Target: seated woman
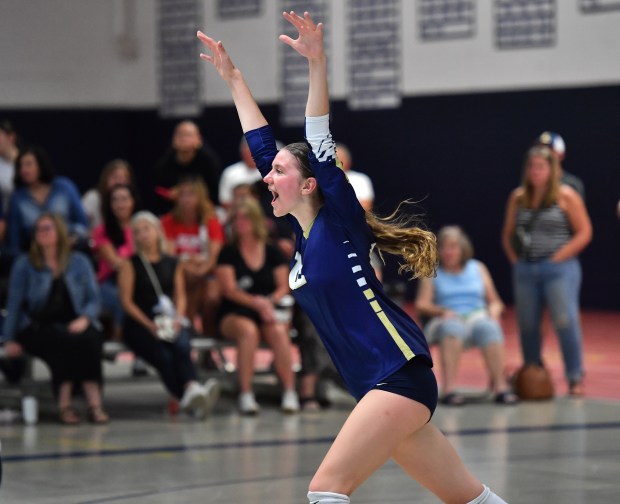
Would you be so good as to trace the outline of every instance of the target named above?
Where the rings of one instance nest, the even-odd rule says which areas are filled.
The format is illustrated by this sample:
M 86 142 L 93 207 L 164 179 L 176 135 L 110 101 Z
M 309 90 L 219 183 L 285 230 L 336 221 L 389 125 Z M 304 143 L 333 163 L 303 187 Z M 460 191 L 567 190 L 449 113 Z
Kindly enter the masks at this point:
M 102 363 L 102 338 L 98 323 L 100 300 L 94 272 L 88 259 L 79 252 L 71 252 L 66 227 L 60 216 L 44 212 L 34 223 L 34 235 L 29 253 L 20 256 L 12 268 L 7 306 L 8 314 L 4 324 L 5 350 L 10 357 L 20 356 L 23 351 L 40 358 L 49 366 L 54 390 L 57 395 L 60 421 L 65 424 L 75 424 L 80 422 L 80 417 L 71 404 L 73 383 L 82 384 L 88 405 L 88 417 L 94 423 L 106 423 L 108 418 L 101 401 Z
M 218 255 L 224 243 L 224 233 L 215 212 L 214 206 L 208 196 L 208 189 L 201 180 L 196 178 L 182 180 L 176 187 L 177 197 L 175 206 L 172 211 L 161 218 L 161 223 L 169 243 L 169 253 L 180 258 L 184 270 L 187 301 L 187 317 L 194 323 L 197 316 L 201 315 L 201 328 L 196 328 L 207 334 L 214 334 L 216 330 L 215 319 L 220 298 L 218 285 L 214 277 L 214 272 Z
M 132 187 L 136 186 L 134 173 L 133 169 L 129 163 L 122 159 L 114 159 L 105 165 L 100 175 L 98 183 L 96 187 L 88 190 L 82 197 L 81 202 L 89 222 L 89 226 L 91 230 L 103 223 L 103 205 L 108 195 L 107 193 L 116 185 L 127 185 Z
M 231 208 L 233 243 L 224 247 L 220 253 L 216 275 L 221 287 L 223 299 L 220 311 L 220 331 L 223 336 L 236 341 L 238 350 L 237 363 L 240 392 L 239 407 L 242 414 L 256 414 L 260 410 L 252 391 L 252 380 L 254 372 L 254 358 L 260 341 L 263 337 L 274 351 L 275 368 L 284 389 L 281 406 L 283 411 L 291 413 L 299 410 L 299 401 L 295 388 L 295 381 L 292 369 L 292 348 L 286 324 L 276 319 L 275 306 L 290 292 L 288 284 L 288 265 L 279 250 L 266 242 L 267 232 L 264 216 L 258 203 L 252 199 L 243 199 Z
M 199 418 L 205 418 L 215 403 L 219 394 L 219 383 L 214 379 L 207 381 L 204 386 L 199 383 L 196 370 L 191 358 L 191 350 L 185 317 L 186 303 L 183 271 L 176 258 L 165 254 L 166 241 L 158 218 L 151 213 L 142 211 L 136 214 L 130 221 L 136 253 L 121 264 L 118 277 L 118 283 L 120 299 L 126 314 L 123 330 L 124 341 L 137 356 L 142 358 L 156 369 L 169 393 L 180 402 L 181 408 Z M 165 340 L 155 321 L 158 314 L 168 316 L 174 320 L 172 329 L 176 336 Z
M 27 251 L 31 242 L 31 235 L 36 220 L 44 212 L 50 212 L 59 215 L 66 223 L 71 240 L 71 246 L 82 248 L 86 246 L 88 239 L 88 223 L 86 215 L 81 204 L 79 193 L 75 185 L 67 178 L 55 175 L 49 159 L 44 150 L 38 147 L 29 147 L 20 152 L 16 162 L 16 168 L 14 184 L 15 188 L 9 202 L 7 229 L 7 246 L 11 252 L 15 254 Z
M 132 256 L 134 251 L 133 238 L 130 223 L 136 204 L 136 195 L 132 187 L 128 185 L 116 185 L 105 194 L 102 208 L 103 212 L 103 223 L 99 225 L 93 230 L 91 243 L 98 260 L 97 279 L 100 285 L 103 310 L 112 315 L 113 321 L 113 328 L 112 335 L 114 340 L 120 339 L 124 313 L 118 297 L 117 273 L 123 261 Z
M 441 350 L 443 387 L 442 403 L 450 405 L 461 405 L 465 403 L 464 397 L 454 390 L 461 352 L 465 346 L 476 346 L 481 348 L 489 374 L 496 403 L 513 404 L 518 398 L 509 390 L 504 374 L 503 333 L 498 321 L 504 308 L 487 268 L 480 261 L 473 259 L 473 248 L 467 235 L 458 226 L 446 226 L 438 232 L 439 264 L 436 278 L 422 278 L 416 301 L 416 307 L 420 316 L 430 318 L 424 330 L 429 343 L 440 343 Z

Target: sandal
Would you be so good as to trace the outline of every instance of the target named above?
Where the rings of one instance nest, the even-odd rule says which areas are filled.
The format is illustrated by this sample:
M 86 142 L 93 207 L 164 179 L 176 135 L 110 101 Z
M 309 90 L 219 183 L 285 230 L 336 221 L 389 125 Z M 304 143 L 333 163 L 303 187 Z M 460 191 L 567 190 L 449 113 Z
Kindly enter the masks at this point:
M 109 421 L 109 416 L 101 406 L 92 406 L 88 408 L 88 417 L 90 422 L 94 424 L 107 424 Z
M 584 386 L 582 381 L 572 381 L 570 382 L 569 383 L 569 396 L 577 398 L 582 397 L 585 395 L 585 391 Z
M 300 398 L 300 406 L 303 411 L 320 411 L 321 407 L 315 396 L 311 396 L 307 397 Z
M 509 391 L 506 391 L 497 393 L 495 397 L 494 402 L 498 404 L 509 405 L 515 405 L 519 400 L 517 396 L 513 393 Z
M 66 406 L 59 409 L 59 420 L 62 424 L 67 425 L 76 425 L 80 423 L 81 419 L 74 407 L 70 406 Z
M 440 399 L 441 404 L 451 406 L 460 406 L 464 405 L 466 401 L 464 396 L 456 392 L 451 392 L 442 396 Z

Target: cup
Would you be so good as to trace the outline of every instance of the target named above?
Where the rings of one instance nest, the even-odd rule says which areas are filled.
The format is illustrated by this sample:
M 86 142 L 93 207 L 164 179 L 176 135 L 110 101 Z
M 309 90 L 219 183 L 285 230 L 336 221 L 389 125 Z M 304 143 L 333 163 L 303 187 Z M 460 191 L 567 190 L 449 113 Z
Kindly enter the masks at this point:
M 24 423 L 28 425 L 35 425 L 38 421 L 38 402 L 35 396 L 26 396 L 22 398 L 22 414 Z

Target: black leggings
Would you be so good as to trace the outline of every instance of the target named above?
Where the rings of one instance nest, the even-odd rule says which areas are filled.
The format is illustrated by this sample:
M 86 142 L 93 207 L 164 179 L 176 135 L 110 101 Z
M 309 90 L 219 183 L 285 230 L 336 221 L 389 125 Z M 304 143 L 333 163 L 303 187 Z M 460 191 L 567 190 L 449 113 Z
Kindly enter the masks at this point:
M 140 357 L 156 369 L 169 393 L 179 399 L 183 396 L 185 386 L 188 382 L 197 380 L 197 374 L 194 364 L 191 359 L 191 350 L 189 333 L 186 329 L 182 330 L 175 342 L 171 343 L 160 340 L 145 328 L 131 320 L 126 320 L 123 332 L 123 337 L 125 342 L 135 355 Z
M 83 332 L 78 334 L 69 333 L 66 329 L 60 326 L 32 324 L 18 334 L 16 339 L 28 354 L 42 359 L 50 369 L 54 391 L 57 392 L 59 384 L 67 382 L 79 383 L 86 382 L 102 382 L 102 347 L 103 341 L 101 332 L 91 325 Z

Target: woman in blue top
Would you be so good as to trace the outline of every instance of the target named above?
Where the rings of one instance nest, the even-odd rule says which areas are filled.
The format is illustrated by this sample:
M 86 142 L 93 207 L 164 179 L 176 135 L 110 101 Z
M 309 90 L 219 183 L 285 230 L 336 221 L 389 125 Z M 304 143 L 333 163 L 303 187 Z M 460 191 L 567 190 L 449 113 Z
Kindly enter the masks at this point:
M 66 222 L 73 247 L 77 244 L 84 246 L 88 239 L 88 221 L 80 200 L 80 195 L 75 185 L 67 178 L 55 175 L 53 168 L 45 151 L 38 147 L 29 147 L 21 152 L 17 159 L 14 184 L 15 188 L 9 202 L 7 228 L 7 246 L 14 254 L 27 251 L 29 246 L 35 222 L 42 213 L 49 212 L 59 215 Z
M 504 354 L 503 331 L 498 321 L 504 308 L 487 267 L 473 257 L 473 248 L 469 239 L 459 226 L 445 226 L 438 233 L 439 265 L 436 278 L 422 278 L 416 301 L 417 314 L 430 320 L 423 328 L 429 344 L 438 343 L 441 347 L 442 403 L 455 406 L 463 405 L 466 399 L 455 390 L 460 355 L 464 347 L 475 346 L 480 348 L 489 372 L 491 387 L 497 403 L 514 404 L 518 398 L 509 390 L 504 374 Z
M 415 228 L 403 228 L 364 212 L 344 174 L 336 165 L 334 143 L 329 132 L 329 107 L 326 58 L 323 48 L 322 24 L 315 25 L 307 13 L 301 17 L 292 12 L 283 16 L 298 29 L 299 38 L 295 40 L 283 35 L 279 38 L 309 60 L 310 83 L 306 114 L 306 143 L 292 144 L 277 152 L 272 132 L 251 94 L 240 71 L 233 65 L 222 44 L 199 32 L 198 37 L 213 54 L 200 56 L 213 64 L 229 87 L 256 164 L 273 195 L 272 207 L 276 216 L 288 215 L 296 231 L 295 253 L 288 282 L 296 299 L 312 320 L 351 392 L 359 400 L 311 482 L 308 497 L 311 503 L 348 503 L 350 494 L 391 457 L 413 477 L 446 502 L 499 503 L 503 502 L 469 473 L 443 435 L 429 421 L 437 402 L 437 385 L 431 369 L 432 361 L 423 335 L 411 319 L 388 299 L 370 264 L 369 254 L 374 247 L 403 256 L 406 262 L 403 268 L 417 276 L 434 273 L 436 258 L 434 234 Z

